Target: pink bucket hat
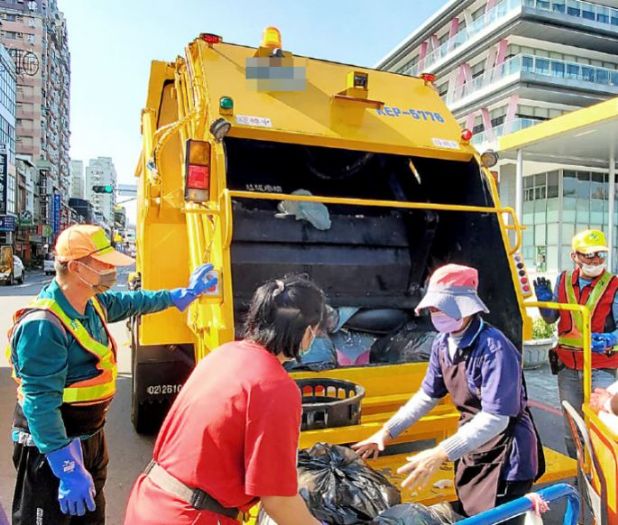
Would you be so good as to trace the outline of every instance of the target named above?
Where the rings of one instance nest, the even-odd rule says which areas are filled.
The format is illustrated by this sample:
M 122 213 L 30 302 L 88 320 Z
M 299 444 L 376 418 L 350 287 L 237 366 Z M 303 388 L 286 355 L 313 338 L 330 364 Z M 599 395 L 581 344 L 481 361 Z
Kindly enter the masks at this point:
M 431 276 L 425 296 L 417 306 L 415 310 L 418 316 L 420 310 L 430 307 L 436 308 L 454 319 L 459 319 L 470 316 L 479 312 L 489 313 L 488 309 L 478 295 L 478 271 L 471 267 L 455 264 L 448 264 L 437 269 Z

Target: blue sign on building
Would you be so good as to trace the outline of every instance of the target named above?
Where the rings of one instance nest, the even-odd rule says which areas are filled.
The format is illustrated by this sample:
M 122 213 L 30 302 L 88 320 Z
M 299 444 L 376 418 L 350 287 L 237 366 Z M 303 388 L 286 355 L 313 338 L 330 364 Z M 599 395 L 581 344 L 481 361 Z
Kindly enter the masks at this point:
M 62 204 L 61 199 L 61 195 L 58 193 L 53 194 L 52 219 L 52 225 L 54 236 L 60 232 L 61 224 L 61 206 Z
M 15 231 L 16 227 L 16 217 L 9 215 L 0 215 L 0 231 L 5 232 L 10 232 Z

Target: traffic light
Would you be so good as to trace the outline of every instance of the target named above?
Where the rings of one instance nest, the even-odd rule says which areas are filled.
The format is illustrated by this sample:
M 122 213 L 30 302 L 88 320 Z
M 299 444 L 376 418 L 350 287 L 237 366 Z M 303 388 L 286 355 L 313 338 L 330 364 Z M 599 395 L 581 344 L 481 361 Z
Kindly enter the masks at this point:
M 96 185 L 92 186 L 92 191 L 95 193 L 102 193 L 109 194 L 113 193 L 113 185 L 109 184 L 105 185 Z

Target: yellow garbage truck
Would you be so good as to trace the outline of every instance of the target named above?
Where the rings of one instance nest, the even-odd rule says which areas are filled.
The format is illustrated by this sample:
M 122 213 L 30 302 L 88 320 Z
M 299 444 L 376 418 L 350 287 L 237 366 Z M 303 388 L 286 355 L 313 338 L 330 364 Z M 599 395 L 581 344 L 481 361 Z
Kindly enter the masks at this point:
M 243 316 L 254 290 L 265 280 L 290 273 L 306 273 L 324 289 L 330 307 L 339 313 L 353 311 L 350 321 L 357 333 L 374 335 L 368 353 L 343 356 L 328 367 L 290 372 L 297 378 L 327 378 L 351 381 L 365 388 L 359 424 L 302 431 L 301 448 L 318 442 L 351 443 L 371 435 L 419 386 L 428 364 L 415 352 L 390 352 L 389 341 L 398 339 L 397 327 L 406 326 L 405 340 L 421 340 L 431 331 L 429 320 L 413 316 L 429 276 L 435 267 L 454 261 L 480 269 L 480 293 L 490 309 L 489 321 L 502 330 L 519 346 L 529 325 L 523 301 L 532 291 L 520 253 L 521 230 L 513 210 L 502 206 L 490 167 L 496 160 L 491 151 L 481 156 L 470 143 L 471 132 L 462 130 L 436 91 L 433 74 L 414 77 L 295 55 L 284 48 L 278 30 L 268 27 L 258 48 L 232 44 L 215 34 L 204 33 L 187 45 L 184 55 L 171 62 L 152 61 L 146 104 L 141 116 L 142 149 L 138 164 L 137 286 L 152 289 L 181 287 L 196 266 L 211 261 L 220 278 L 217 290 L 196 302 L 184 314 L 173 309 L 132 320 L 133 360 L 133 422 L 139 433 L 155 430 L 195 363 L 217 346 L 239 337 Z M 459 414 L 449 402 L 441 404 L 397 440 L 402 446 L 423 439 L 443 439 L 456 429 Z M 544 482 L 569 477 L 576 471 L 574 463 L 555 452 L 547 450 L 548 470 Z M 414 496 L 417 501 L 429 503 L 455 498 L 452 483 L 445 482 Z M 404 459 L 396 454 L 379 458 L 375 464 L 392 479 Z M 441 477 L 452 478 L 452 471 L 441 471 Z

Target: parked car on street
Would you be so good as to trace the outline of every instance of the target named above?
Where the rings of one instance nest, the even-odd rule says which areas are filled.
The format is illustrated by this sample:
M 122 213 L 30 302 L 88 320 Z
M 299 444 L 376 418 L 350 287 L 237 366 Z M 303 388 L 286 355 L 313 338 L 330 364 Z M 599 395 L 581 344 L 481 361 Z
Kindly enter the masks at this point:
M 11 285 L 17 282 L 21 284 L 24 282 L 25 276 L 25 268 L 23 263 L 18 256 L 12 255 L 13 263 L 12 267 L 5 265 L 3 268 L 4 272 L 0 272 L 0 281 L 7 285 Z
M 44 259 L 43 264 L 43 268 L 45 275 L 51 275 L 55 274 L 54 260 L 54 256 L 51 254 L 47 254 Z

